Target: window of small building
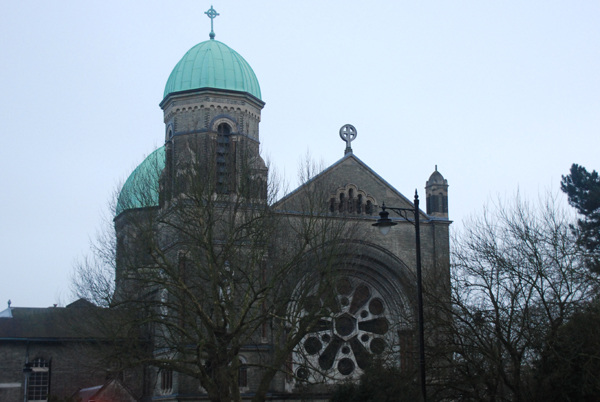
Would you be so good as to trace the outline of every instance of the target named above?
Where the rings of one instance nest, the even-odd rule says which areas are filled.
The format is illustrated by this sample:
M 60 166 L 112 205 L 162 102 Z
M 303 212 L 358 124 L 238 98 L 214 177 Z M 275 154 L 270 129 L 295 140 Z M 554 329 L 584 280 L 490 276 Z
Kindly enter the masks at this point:
M 48 397 L 50 380 L 50 362 L 42 358 L 36 358 L 31 363 L 32 372 L 29 375 L 27 391 L 27 401 L 47 401 Z

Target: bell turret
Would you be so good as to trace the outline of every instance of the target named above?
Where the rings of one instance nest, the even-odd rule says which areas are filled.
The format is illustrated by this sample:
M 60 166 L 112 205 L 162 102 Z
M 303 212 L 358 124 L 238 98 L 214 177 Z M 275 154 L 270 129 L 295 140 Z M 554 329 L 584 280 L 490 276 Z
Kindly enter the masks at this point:
M 437 164 L 435 170 L 431 175 L 426 183 L 425 189 L 426 191 L 426 204 L 427 214 L 435 217 L 448 218 L 448 182 L 437 169 Z

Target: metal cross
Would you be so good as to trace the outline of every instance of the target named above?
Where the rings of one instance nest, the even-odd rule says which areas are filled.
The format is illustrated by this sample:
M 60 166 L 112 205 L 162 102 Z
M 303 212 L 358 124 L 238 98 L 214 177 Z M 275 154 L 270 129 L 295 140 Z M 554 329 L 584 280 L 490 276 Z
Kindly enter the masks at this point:
M 216 12 L 211 4 L 211 8 L 207 11 L 205 13 L 211 20 L 211 31 L 209 35 L 210 39 L 214 39 L 215 37 L 215 35 L 213 27 L 213 22 L 214 18 L 215 18 L 220 15 L 220 14 Z
M 341 139 L 346 142 L 346 145 L 345 154 L 350 153 L 352 153 L 352 150 L 350 144 L 356 137 L 357 135 L 357 131 L 356 129 L 353 125 L 347 124 L 340 128 L 339 134 Z

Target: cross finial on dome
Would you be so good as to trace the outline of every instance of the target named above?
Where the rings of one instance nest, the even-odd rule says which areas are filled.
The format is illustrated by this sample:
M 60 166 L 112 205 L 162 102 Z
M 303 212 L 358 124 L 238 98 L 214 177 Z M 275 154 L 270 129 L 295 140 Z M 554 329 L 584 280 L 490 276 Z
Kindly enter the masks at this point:
M 220 15 L 220 14 L 216 12 L 211 4 L 211 8 L 207 11 L 205 13 L 211 20 L 211 31 L 209 35 L 210 39 L 214 39 L 215 37 L 215 35 L 213 27 L 213 22 L 214 18 L 215 18 Z

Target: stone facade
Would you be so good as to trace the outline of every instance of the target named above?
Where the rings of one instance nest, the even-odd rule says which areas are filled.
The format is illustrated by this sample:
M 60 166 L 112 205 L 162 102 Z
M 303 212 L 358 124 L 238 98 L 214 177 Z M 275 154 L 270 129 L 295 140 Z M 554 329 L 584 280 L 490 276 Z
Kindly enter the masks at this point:
M 340 339 L 336 360 L 338 367 L 336 378 L 343 380 L 356 377 L 361 373 L 360 351 L 367 351 L 374 355 L 390 354 L 395 362 L 402 362 L 411 368 L 415 361 L 414 356 L 416 321 L 416 272 L 415 228 L 411 222 L 400 219 L 387 235 L 382 235 L 378 229 L 372 226 L 382 204 L 398 208 L 413 209 L 413 204 L 378 175 L 352 153 L 348 153 L 339 161 L 312 180 L 309 186 L 299 189 L 274 206 L 283 213 L 287 210 L 297 210 L 294 199 L 300 193 L 311 190 L 310 185 L 331 188 L 332 193 L 330 210 L 331 215 L 325 219 L 355 220 L 359 233 L 341 268 L 341 277 L 350 281 L 347 290 L 336 288 L 340 300 L 347 298 L 356 299 L 361 291 L 366 292 L 364 307 L 353 309 L 351 305 L 346 316 L 337 316 L 347 320 L 357 321 L 359 329 L 343 337 L 336 327 L 338 318 L 334 319 L 332 338 Z M 424 282 L 435 286 L 436 292 L 444 299 L 449 291 L 449 220 L 445 218 L 436 218 L 420 212 L 421 251 Z M 315 337 L 309 337 L 311 343 L 304 346 L 315 350 L 315 358 L 323 360 L 321 352 L 326 353 L 331 342 L 328 337 L 325 342 Z M 340 207 L 342 202 L 352 206 L 363 193 L 363 200 L 372 202 L 377 209 L 356 208 L 352 211 L 347 207 Z M 388 323 L 378 328 L 376 324 L 383 323 L 384 318 Z M 349 194 L 354 194 L 353 202 L 349 202 Z M 318 334 L 323 338 L 323 331 Z
M 207 215 L 197 219 L 200 225 L 227 225 L 223 219 L 210 220 L 211 212 L 220 213 L 234 203 L 241 206 L 235 218 L 267 206 L 277 217 L 286 217 L 293 224 L 308 213 L 302 201 L 307 194 L 322 194 L 320 222 L 341 222 L 353 228 L 352 235 L 335 240 L 344 246 L 333 264 L 337 280 L 330 290 L 331 310 L 304 337 L 269 385 L 268 400 L 326 400 L 333 384 L 358 378 L 372 356 L 379 356 L 409 369 L 413 369 L 416 325 L 416 253 L 415 228 L 410 220 L 394 218 L 397 225 L 385 236 L 373 225 L 382 205 L 414 210 L 413 201 L 394 188 L 353 153 L 348 138 L 344 157 L 297 189 L 275 202 L 267 198 L 267 168 L 259 153 L 259 125 L 264 102 L 249 93 L 226 89 L 201 87 L 167 94 L 160 105 L 164 113 L 165 132 L 164 161 L 157 157 L 153 173 L 146 176 L 140 171 L 126 183 L 120 197 L 115 224 L 117 242 L 116 303 L 133 299 L 147 309 L 145 314 L 179 317 L 185 313 L 165 306 L 172 294 L 160 280 L 165 275 L 156 259 L 182 273 L 181 282 L 192 281 L 189 266 L 205 256 L 191 254 L 183 239 L 163 222 L 175 208 L 181 208 L 182 216 L 170 226 L 187 224 L 185 214 L 193 203 L 210 205 Z M 59 331 L 53 309 L 41 309 L 43 313 L 28 320 L 47 329 L 36 335 L 32 327 L 11 336 L 18 312 L 11 318 L 0 318 L 0 400 L 23 400 L 23 365 L 32 358 L 50 361 L 51 394 L 63 397 L 71 396 L 77 389 L 102 384 L 110 373 L 94 356 L 100 339 L 96 335 Z M 426 184 L 427 212 L 419 211 L 421 252 L 424 281 L 439 300 L 447 300 L 449 289 L 449 231 L 447 182 L 436 169 Z M 207 393 L 193 376 L 172 370 L 167 361 L 128 375 L 124 382 L 140 400 L 187 401 L 207 400 Z M 278 342 L 272 328 L 264 324 L 239 349 L 240 393 L 248 400 L 259 385 L 261 363 L 271 361 Z M 152 343 L 150 352 L 155 361 L 192 354 L 186 348 L 168 348 L 164 340 L 165 326 L 147 326 L 144 335 Z M 201 185 L 206 186 L 211 196 L 205 200 L 194 199 L 189 190 Z M 226 299 L 230 285 L 223 281 L 217 299 Z M 153 185 L 158 198 L 142 193 Z M 148 240 L 158 245 L 157 251 L 148 250 Z M 228 265 L 215 275 L 229 276 Z M 267 260 L 264 264 L 265 272 L 275 263 Z M 181 327 L 200 325 L 195 322 L 183 322 Z M 141 191 L 142 195 L 124 194 L 126 186 L 129 192 Z M 105 346 L 119 339 L 115 337 L 106 340 Z M 142 282 L 151 274 L 156 275 L 150 282 Z M 213 243 L 219 248 L 221 239 L 216 238 Z
M 271 206 L 275 213 L 293 218 L 303 214 L 302 198 L 309 193 L 323 193 L 323 209 L 329 211 L 320 219 L 347 222 L 356 228 L 344 255 L 339 255 L 338 284 L 332 291 L 340 305 L 340 312 L 324 319 L 328 329 L 308 334 L 298 347 L 287 368 L 275 376 L 269 391 L 271 400 L 293 400 L 308 395 L 315 400 L 326 400 L 332 383 L 358 378 L 371 356 L 384 356 L 410 369 L 414 368 L 416 317 L 416 254 L 415 229 L 412 222 L 397 218 L 395 227 L 385 236 L 373 225 L 382 205 L 413 210 L 413 202 L 395 189 L 355 155 L 349 146 L 344 157 L 305 184 Z M 161 103 L 165 117 L 166 162 L 160 181 L 160 204 L 147 210 L 156 217 L 188 196 L 190 181 L 215 182 L 215 195 L 236 193 L 240 187 L 242 161 L 252 161 L 249 165 L 255 176 L 266 182 L 267 171 L 258 150 L 260 111 L 264 103 L 249 95 L 209 89 L 169 96 Z M 426 194 L 443 192 L 445 204 L 427 213 L 419 210 L 421 226 L 421 251 L 424 281 L 435 286 L 438 295 L 444 300 L 449 290 L 449 224 L 447 209 L 447 183 L 437 170 L 427 183 Z M 268 331 L 254 336 L 254 342 L 242 347 L 239 354 L 244 367 L 240 391 L 249 398 L 258 385 L 260 373 L 256 366 L 268 358 L 272 340 Z M 182 394 L 191 400 L 206 400 L 207 396 L 197 381 L 181 373 L 158 370 L 156 374 L 155 394 L 165 401 L 176 401 Z M 117 237 L 130 239 L 121 243 L 134 244 L 135 231 L 129 227 L 142 210 L 125 211 L 116 218 Z M 177 240 L 172 239 L 163 246 L 175 261 L 178 257 Z M 222 190 L 218 186 L 220 168 L 227 172 L 227 186 Z M 142 254 L 133 247 L 119 254 L 138 256 Z M 309 366 L 327 374 L 327 378 L 316 378 Z M 306 388 L 307 382 L 325 383 Z M 157 237 L 170 238 L 168 234 L 157 233 Z M 256 197 L 265 200 L 261 190 Z M 219 157 L 227 160 L 219 166 Z M 198 178 L 197 170 L 206 177 Z

